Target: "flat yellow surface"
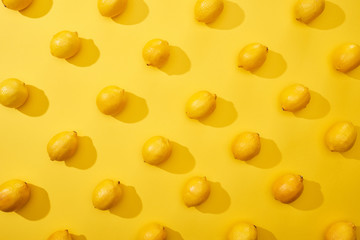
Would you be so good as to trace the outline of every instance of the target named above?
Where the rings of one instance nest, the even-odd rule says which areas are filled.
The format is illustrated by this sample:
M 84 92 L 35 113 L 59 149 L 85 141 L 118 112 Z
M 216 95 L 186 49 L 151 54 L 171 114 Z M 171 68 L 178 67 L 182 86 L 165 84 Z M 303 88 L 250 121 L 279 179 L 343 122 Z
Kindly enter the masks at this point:
M 360 141 L 346 154 L 331 153 L 324 145 L 323 138 L 326 129 L 336 120 L 349 120 L 360 126 L 360 69 L 348 74 L 341 74 L 330 68 L 329 57 L 334 48 L 344 42 L 360 43 L 359 19 L 360 2 L 353 0 L 327 0 L 325 12 L 309 26 L 296 22 L 292 12 L 294 1 L 276 0 L 238 1 L 226 1 L 223 13 L 215 23 L 208 26 L 195 21 L 193 15 L 195 1 L 155 0 L 130 0 L 125 14 L 114 20 L 99 15 L 95 0 L 34 0 L 33 6 L 20 13 L 0 7 L 1 36 L 0 41 L 0 79 L 15 77 L 29 85 L 31 99 L 18 110 L 0 107 L 0 183 L 17 177 L 31 183 L 33 196 L 28 205 L 17 213 L 0 213 L 0 240 L 34 240 L 45 239 L 54 231 L 67 228 L 76 236 L 76 240 L 102 240 L 135 239 L 140 228 L 145 224 L 155 221 L 167 226 L 170 240 L 211 240 L 224 239 L 228 229 L 235 221 L 244 220 L 257 224 L 259 231 L 259 240 L 310 240 L 321 239 L 327 225 L 338 220 L 348 220 L 360 225 Z M 93 208 L 90 195 L 97 183 L 106 178 L 120 179 L 125 188 L 124 198 L 117 208 L 110 211 L 101 211 Z M 274 200 L 270 191 L 273 180 L 285 171 L 304 175 L 305 189 L 301 197 L 292 204 L 285 205 Z M 51 162 L 46 151 L 46 144 L 54 134 L 68 130 L 76 130 L 81 138 L 77 156 L 66 162 Z M 95 103 L 97 93 L 106 85 L 116 85 L 125 89 L 129 94 L 128 104 L 123 113 L 114 118 L 101 114 Z M 197 90 L 207 90 L 218 95 L 218 106 L 212 116 L 203 122 L 187 119 L 184 108 L 186 100 Z M 157 168 L 142 162 L 141 149 L 144 142 L 153 135 L 163 135 L 176 143 L 170 160 Z M 311 88 L 312 100 L 306 109 L 296 114 L 282 112 L 278 100 L 279 92 L 290 83 L 301 83 Z M 67 61 L 50 56 L 49 45 L 51 37 L 61 30 L 77 31 L 82 39 L 83 48 L 76 57 Z M 242 131 L 258 131 L 262 138 L 262 149 L 260 155 L 246 163 L 233 159 L 230 149 L 231 140 Z M 186 208 L 181 199 L 181 189 L 187 179 L 197 175 L 206 176 L 212 183 L 212 192 L 207 202 L 196 208 Z M 237 54 L 243 46 L 252 42 L 260 42 L 269 47 L 270 53 L 263 67 L 252 74 L 238 69 L 236 65 Z M 171 44 L 171 56 L 167 65 L 161 70 L 145 66 L 141 54 L 142 48 L 147 41 L 154 38 L 163 38 Z

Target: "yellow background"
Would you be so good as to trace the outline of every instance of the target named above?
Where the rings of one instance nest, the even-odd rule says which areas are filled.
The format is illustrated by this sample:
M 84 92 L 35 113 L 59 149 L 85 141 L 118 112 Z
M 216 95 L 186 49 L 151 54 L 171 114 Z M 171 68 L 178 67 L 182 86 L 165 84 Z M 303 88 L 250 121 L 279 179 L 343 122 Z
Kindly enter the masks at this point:
M 169 240 L 224 239 L 228 229 L 235 221 L 244 220 L 257 224 L 259 231 L 259 240 L 280 240 L 321 239 L 326 227 L 335 220 L 348 220 L 360 225 L 359 185 L 360 179 L 360 140 L 349 153 L 341 154 L 328 152 L 323 142 L 323 136 L 327 128 L 336 120 L 349 120 L 359 127 L 360 69 L 346 75 L 334 71 L 329 64 L 329 56 L 334 48 L 344 42 L 360 42 L 359 20 L 360 4 L 354 0 L 327 0 L 325 12 L 309 26 L 294 21 L 293 10 L 294 0 L 225 1 L 224 12 L 215 23 L 208 26 L 195 21 L 193 15 L 194 1 L 129 0 L 128 8 L 122 16 L 114 20 L 100 16 L 95 0 L 34 0 L 33 5 L 21 13 L 0 7 L 0 79 L 19 78 L 29 86 L 31 96 L 26 104 L 18 110 L 1 107 L 0 142 L 0 183 L 17 177 L 31 183 L 33 195 L 27 206 L 16 213 L 0 213 L 1 240 L 34 240 L 45 239 L 54 231 L 67 228 L 76 235 L 76 240 L 97 240 L 134 239 L 142 225 L 156 220 L 168 227 Z M 125 195 L 119 206 L 110 211 L 100 211 L 93 208 L 90 195 L 97 183 L 106 178 L 119 179 L 125 186 Z M 285 205 L 274 200 L 270 191 L 273 180 L 283 172 L 294 172 L 305 176 L 305 189 L 301 197 L 292 204 Z M 53 135 L 64 130 L 76 130 L 81 137 L 77 155 L 66 163 L 50 161 L 46 151 L 46 144 Z M 95 103 L 96 94 L 104 87 L 113 84 L 122 87 L 130 94 L 127 108 L 116 118 L 100 114 Z M 219 96 L 217 109 L 209 119 L 201 122 L 188 119 L 183 111 L 186 100 L 197 90 L 209 90 Z M 141 155 L 141 146 L 150 136 L 163 135 L 176 143 L 170 160 L 157 168 L 143 163 Z M 212 183 L 213 190 L 208 201 L 198 208 L 186 208 L 182 202 L 180 193 L 185 180 L 195 175 L 205 175 Z M 279 92 L 290 83 L 301 83 L 312 89 L 312 100 L 306 109 L 296 114 L 282 112 L 278 100 Z M 50 55 L 49 43 L 52 36 L 62 30 L 78 31 L 84 47 L 77 56 L 67 62 Z M 260 155 L 246 163 L 233 159 L 230 149 L 231 140 L 242 131 L 258 131 L 262 138 L 262 149 Z M 260 70 L 252 74 L 236 68 L 236 57 L 242 46 L 252 42 L 261 42 L 270 48 L 267 61 Z M 147 41 L 154 38 L 163 38 L 172 45 L 169 63 L 161 70 L 145 66 L 141 54 L 142 48 Z

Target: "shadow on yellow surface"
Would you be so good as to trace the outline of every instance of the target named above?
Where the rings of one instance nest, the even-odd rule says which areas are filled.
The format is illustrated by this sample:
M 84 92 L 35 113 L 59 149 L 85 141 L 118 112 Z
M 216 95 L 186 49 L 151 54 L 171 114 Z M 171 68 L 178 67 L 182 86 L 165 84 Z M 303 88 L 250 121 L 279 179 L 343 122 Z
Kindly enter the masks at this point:
M 196 209 L 203 213 L 218 214 L 225 212 L 230 206 L 231 202 L 231 199 L 229 195 L 225 189 L 223 188 L 219 182 L 215 182 L 209 181 L 211 185 L 211 191 L 210 195 L 206 201 L 200 205 L 195 207 L 197 208 Z
M 261 148 L 260 152 L 257 156 L 252 159 L 248 161 L 245 162 L 248 164 L 259 168 L 268 169 L 274 167 L 280 163 L 282 156 L 280 151 L 276 144 L 273 140 L 261 137 Z
M 258 237 L 259 240 L 261 239 L 268 240 L 277 240 L 277 239 L 274 235 L 274 234 L 267 230 L 261 227 L 257 226 L 255 227 L 257 227 Z
M 127 6 L 124 12 L 118 16 L 114 17 L 113 20 L 114 21 L 119 24 L 128 25 L 134 25 L 140 23 L 145 20 L 149 13 L 149 9 L 147 5 L 144 1 L 145 0 L 130 0 L 132 1 L 128 1 Z
M 198 120 L 202 123 L 206 125 L 219 128 L 221 127 L 225 127 L 230 125 L 236 120 L 238 115 L 233 103 L 224 99 L 220 97 L 217 97 L 216 102 L 216 107 L 213 113 L 205 118 Z
M 189 58 L 185 52 L 180 48 L 176 46 L 170 46 L 170 55 L 168 61 L 165 63 L 166 64 L 159 69 L 169 75 L 180 75 L 185 73 L 189 71 L 191 67 L 191 62 Z
M 225 0 L 224 3 L 224 8 L 222 12 L 216 20 L 212 23 L 208 24 L 209 27 L 221 30 L 225 30 L 232 29 L 238 26 L 243 22 L 245 18 L 245 14 L 243 10 L 241 9 L 237 3 Z
M 92 39 L 88 39 L 80 38 L 81 42 L 81 47 L 78 53 L 74 56 L 70 58 L 69 58 L 65 60 L 72 64 L 81 67 L 87 67 L 93 65 L 98 60 L 100 56 L 100 52 L 98 48 Z
M 97 157 L 97 152 L 90 137 L 84 136 L 79 136 L 78 138 L 79 142 L 77 151 L 73 157 L 65 161 L 65 163 L 67 166 L 76 168 L 81 169 L 87 169 L 94 165 L 96 161 Z
M 360 67 L 358 67 L 353 70 L 347 73 L 348 76 L 355 79 L 360 80 Z
M 113 214 L 123 218 L 133 218 L 139 215 L 142 209 L 142 202 L 134 187 L 122 184 L 123 190 L 123 196 L 119 203 L 117 205 L 110 209 L 110 212 Z
M 121 112 L 113 117 L 122 122 L 127 123 L 135 123 L 140 121 L 144 119 L 148 114 L 149 110 L 145 99 L 135 95 L 135 94 L 129 92 L 125 92 L 127 100 L 126 104 Z
M 37 117 L 42 115 L 45 114 L 48 109 L 49 105 L 49 101 L 43 90 L 39 89 L 34 86 L 30 85 L 27 85 L 28 93 L 29 91 L 29 96 L 25 104 L 19 108 L 17 109 L 21 112 L 29 116 L 33 117 Z
M 345 14 L 343 10 L 336 4 L 328 1 L 325 1 L 325 8 L 322 14 L 320 15 L 310 23 L 307 25 L 313 28 L 323 30 L 327 30 L 335 28 L 341 25 L 345 20 Z
M 353 146 L 349 151 L 342 153 L 341 154 L 346 158 L 358 160 L 360 160 L 360 128 L 359 126 L 355 126 L 356 130 L 358 135 L 357 134 L 357 139 Z
M 71 234 L 72 240 L 87 240 L 87 238 L 83 235 L 79 235 Z
M 315 182 L 304 179 L 304 189 L 301 195 L 298 199 L 291 203 L 289 204 L 293 207 L 300 210 L 313 210 L 320 207 L 322 204 L 324 200 L 323 194 L 322 193 L 320 184 Z
M 50 210 L 50 202 L 48 194 L 46 190 L 38 186 L 31 184 L 29 184 L 31 192 L 31 196 L 29 201 L 24 207 L 19 210 L 16 211 L 16 213 L 29 220 L 35 221 L 38 220 L 42 219 L 47 216 Z
M 34 18 L 39 18 L 45 16 L 51 9 L 53 4 L 53 0 L 33 0 L 33 2 L 28 7 L 23 10 L 20 11 L 21 14 L 27 17 Z
M 166 227 L 167 237 L 168 240 L 184 240 L 184 239 L 179 232 L 176 231 L 168 227 Z
M 303 109 L 294 113 L 295 116 L 300 118 L 311 119 L 317 119 L 325 117 L 330 111 L 330 105 L 329 103 L 323 96 L 316 92 L 310 90 L 311 98 L 311 99 L 308 105 Z
M 172 148 L 172 153 L 169 159 L 157 166 L 160 168 L 166 171 L 177 174 L 182 174 L 190 172 L 194 167 L 195 165 L 195 160 L 193 156 L 190 152 L 188 148 L 182 145 L 175 142 L 172 142 L 173 150 Z
M 257 76 L 264 78 L 276 78 L 280 76 L 285 72 L 287 68 L 287 64 L 285 60 L 282 55 L 276 52 L 269 49 L 266 60 L 262 66 L 252 72 L 254 74 Z

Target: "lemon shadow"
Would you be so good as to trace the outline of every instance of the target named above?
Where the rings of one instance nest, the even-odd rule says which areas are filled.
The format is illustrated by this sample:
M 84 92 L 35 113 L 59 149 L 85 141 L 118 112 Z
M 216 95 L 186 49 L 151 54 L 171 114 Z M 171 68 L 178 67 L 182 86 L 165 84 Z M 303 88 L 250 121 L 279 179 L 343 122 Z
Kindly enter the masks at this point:
M 258 235 L 258 239 L 261 240 L 261 239 L 266 240 L 277 240 L 277 239 L 274 234 L 269 231 L 268 230 L 258 226 L 256 226 Z
M 264 64 L 257 69 L 251 72 L 257 76 L 264 78 L 276 78 L 280 76 L 285 72 L 287 68 L 287 64 L 285 60 L 282 55 L 274 51 L 270 50 L 269 50 L 265 61 Z
M 167 233 L 167 239 L 170 240 L 184 240 L 184 239 L 179 232 L 176 231 L 168 227 L 165 227 L 165 229 Z
M 24 16 L 31 18 L 40 18 L 46 15 L 51 9 L 53 5 L 53 0 L 33 0 L 33 2 L 26 8 L 20 11 L 19 12 Z
M 31 195 L 29 200 L 27 204 L 22 208 L 16 211 L 16 213 L 29 220 L 34 221 L 42 219 L 47 216 L 50 210 L 50 202 L 48 194 L 46 190 L 38 186 L 32 184 L 28 184 L 30 188 L 31 192 Z
M 83 235 L 76 235 L 71 233 L 70 236 L 71 234 L 72 240 L 87 240 L 87 238 Z
M 247 164 L 260 168 L 264 169 L 268 169 L 274 167 L 280 163 L 282 156 L 280 151 L 278 147 L 274 141 L 270 139 L 267 139 L 262 137 L 260 138 L 261 144 L 261 149 L 259 154 L 252 159 L 248 161 L 246 161 Z
M 117 205 L 110 209 L 110 212 L 113 214 L 123 218 L 133 218 L 139 215 L 142 209 L 142 202 L 134 187 L 122 184 L 123 190 L 123 196 L 119 203 Z
M 232 29 L 238 26 L 243 22 L 245 18 L 245 14 L 243 10 L 241 9 L 237 3 L 225 0 L 224 3 L 224 8 L 222 12 L 215 21 L 207 25 L 211 28 L 222 30 L 227 30 Z
M 360 68 L 358 65 L 358 67 L 347 73 L 345 74 L 352 78 L 355 79 L 360 80 Z
M 296 117 L 307 119 L 319 119 L 325 117 L 330 111 L 330 105 L 329 103 L 323 96 L 318 93 L 311 90 L 310 91 L 311 99 L 309 103 L 305 108 L 293 113 Z
M 359 137 L 360 133 L 360 128 L 359 126 L 355 126 L 358 136 L 356 141 L 350 150 L 347 151 L 340 154 L 344 157 L 350 159 L 360 160 L 360 141 Z
M 68 158 L 65 162 L 66 166 L 71 167 L 72 167 L 84 170 L 89 168 L 93 166 L 95 164 L 97 157 L 97 152 L 90 137 L 84 136 L 79 136 L 78 139 L 78 148 L 74 156 L 69 159 Z
M 229 208 L 231 203 L 231 199 L 229 195 L 219 182 L 215 182 L 209 181 L 211 186 L 211 191 L 209 196 L 207 200 L 200 205 L 195 207 L 197 208 L 196 209 L 203 213 L 215 214 L 219 214 L 224 212 Z
M 129 92 L 125 92 L 126 102 L 126 104 L 121 112 L 114 116 L 113 117 L 122 122 L 127 123 L 135 123 L 140 121 L 144 119 L 148 114 L 149 110 L 147 105 L 146 100 Z
M 170 55 L 168 60 L 165 64 L 165 65 L 160 68 L 161 71 L 169 75 L 181 75 L 189 71 L 191 67 L 191 63 L 189 58 L 185 52 L 180 48 L 176 46 L 170 46 Z
M 160 168 L 171 173 L 178 174 L 182 174 L 190 172 L 194 167 L 195 165 L 195 159 L 193 155 L 190 152 L 188 148 L 182 145 L 175 142 L 172 142 L 172 152 L 170 158 L 168 159 L 164 162 L 157 166 Z
M 308 24 L 311 28 L 319 29 L 320 30 L 327 30 L 335 28 L 341 25 L 345 20 L 345 13 L 337 4 L 327 1 L 325 1 L 325 8 L 324 10 L 318 17 Z
M 80 38 L 81 42 L 81 46 L 79 52 L 74 56 L 70 58 L 66 59 L 66 61 L 74 65 L 81 67 L 87 67 L 93 65 L 98 60 L 100 56 L 100 52 L 98 48 L 92 39 L 88 39 Z
M 29 94 L 28 98 L 25 104 L 18 108 L 19 111 L 26 115 L 33 117 L 37 117 L 42 115 L 45 114 L 48 109 L 49 105 L 49 101 L 43 90 L 42 90 L 31 85 L 27 85 L 26 87 L 27 87 Z
M 146 3 L 142 0 L 130 0 L 132 1 L 128 1 L 126 8 L 124 12 L 118 16 L 112 18 L 114 22 L 124 25 L 134 25 L 140 23 L 145 20 L 149 13 L 149 8 Z
M 201 119 L 199 119 L 200 122 L 205 125 L 219 128 L 228 126 L 230 125 L 236 120 L 238 115 L 233 103 L 224 99 L 220 97 L 217 97 L 216 102 L 216 107 L 213 113 Z
M 289 204 L 293 207 L 300 210 L 313 210 L 320 207 L 322 204 L 324 200 L 323 194 L 322 193 L 320 184 L 319 184 L 315 182 L 304 179 L 303 184 L 304 184 L 304 188 L 302 193 L 298 199 L 291 203 Z

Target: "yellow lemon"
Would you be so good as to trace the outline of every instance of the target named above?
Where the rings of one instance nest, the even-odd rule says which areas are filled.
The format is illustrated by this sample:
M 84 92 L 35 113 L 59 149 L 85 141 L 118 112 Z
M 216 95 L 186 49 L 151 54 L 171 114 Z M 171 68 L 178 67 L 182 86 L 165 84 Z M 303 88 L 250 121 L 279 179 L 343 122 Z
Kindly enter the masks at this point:
M 356 227 L 353 223 L 349 222 L 337 222 L 333 224 L 327 229 L 325 236 L 325 240 L 356 240 Z
M 248 132 L 243 132 L 237 136 L 233 142 L 232 146 L 232 150 L 233 156 L 237 159 L 246 161 L 251 159 L 257 155 L 260 151 L 261 147 L 260 137 L 258 133 Z
M 283 203 L 290 203 L 296 200 L 301 194 L 303 190 L 303 177 L 299 175 L 293 174 L 285 174 L 277 179 L 273 184 L 273 189 L 272 187 L 273 194 L 275 199 Z
M 62 161 L 67 159 L 73 156 L 75 153 L 77 149 L 78 145 L 78 140 L 77 133 L 74 131 L 67 131 L 56 134 L 54 137 L 52 137 L 47 146 L 47 151 L 50 158 L 52 160 Z
M 125 9 L 127 5 L 127 0 L 98 0 L 98 7 L 100 14 L 106 17 L 114 17 L 119 15 L 124 12 Z
M 285 111 L 295 112 L 302 109 L 306 107 L 309 102 L 311 98 L 310 92 L 308 88 L 300 84 L 294 84 L 287 87 L 281 92 L 280 97 L 281 106 L 284 111 Z
M 78 36 L 77 32 L 64 31 L 58 32 L 60 33 L 55 34 L 51 40 L 50 45 L 51 54 L 56 57 L 66 59 L 71 57 L 75 55 L 80 49 L 81 45 L 81 41 L 79 37 Z
M 19 80 L 17 79 L 12 78 L 4 80 L 0 84 L 0 103 L 5 106 L 8 107 L 13 108 L 17 108 L 23 105 L 26 101 L 28 97 L 28 90 L 25 84 Z
M 144 227 L 140 232 L 138 240 L 166 240 L 167 238 L 167 234 L 166 230 L 164 226 L 157 223 L 151 223 Z
M 224 3 L 223 0 L 198 0 L 195 5 L 194 13 L 195 15 L 195 19 L 200 22 L 209 23 L 210 23 L 216 20 L 216 19 L 221 13 L 224 7 Z
M 259 43 L 253 43 L 244 47 L 240 52 L 238 58 L 238 67 L 244 68 L 245 70 L 252 71 L 260 67 L 265 62 L 267 55 L 268 51 L 267 47 Z
M 305 23 L 309 23 L 320 15 L 323 11 L 325 7 L 325 1 L 323 0 L 298 0 L 298 1 L 295 6 L 295 16 L 298 21 Z
M 116 181 L 108 179 L 106 179 L 99 183 L 95 188 L 93 192 L 92 197 L 93 206 L 98 209 L 103 210 L 107 210 L 115 206 L 120 200 L 123 194 L 123 193 L 122 187 L 120 181 Z
M 356 140 L 357 136 L 357 132 L 355 127 L 351 122 L 345 121 L 341 121 L 332 125 L 328 130 L 325 135 L 325 142 L 329 150 L 336 152 L 343 152 L 347 151 L 352 148 Z
M 244 222 L 240 222 L 231 227 L 227 235 L 227 240 L 257 240 L 257 229 L 255 225 Z
M 158 39 L 153 39 L 148 42 L 144 47 L 142 52 L 145 63 L 149 66 L 160 67 L 164 65 L 167 61 L 170 55 L 170 47 L 168 42 L 164 40 Z
M 103 113 L 107 115 L 115 115 L 119 113 L 123 108 L 125 106 L 126 100 L 126 95 L 124 90 L 116 86 L 108 86 L 101 90 L 97 97 L 96 102 L 98 109 Z
M 71 240 L 73 239 L 71 235 L 68 230 L 59 230 L 61 231 L 57 231 L 53 233 L 53 234 L 48 237 L 48 240 Z
M 17 210 L 21 208 L 27 203 L 30 198 L 31 193 L 30 188 L 26 182 L 20 180 L 14 179 L 16 180 L 11 180 L 4 183 L 0 185 L 0 210 L 6 212 L 16 211 Z
M 10 9 L 18 11 L 22 10 L 26 8 L 31 4 L 33 0 L 2 0 L 4 6 Z
M 215 110 L 216 106 L 216 100 L 217 96 L 207 91 L 199 91 L 193 95 L 189 98 L 186 104 L 186 113 L 189 118 L 194 119 L 199 119 L 205 117 L 209 115 Z
M 333 54 L 332 58 L 332 62 L 335 69 L 341 72 L 345 73 L 350 71 L 354 69 L 360 65 L 360 46 L 354 43 L 346 43 L 348 44 L 343 44 L 336 48 Z
M 171 142 L 167 139 L 163 137 L 159 136 L 155 136 L 146 141 L 142 149 L 142 154 L 144 161 L 150 164 L 155 165 L 159 164 L 163 162 L 168 159 L 171 154 L 172 150 L 172 146 Z
M 199 205 L 205 201 L 206 201 L 210 194 L 211 188 L 210 184 L 207 180 L 206 177 L 193 177 L 186 182 L 185 187 L 183 191 L 183 200 L 186 206 L 189 207 L 195 206 Z

